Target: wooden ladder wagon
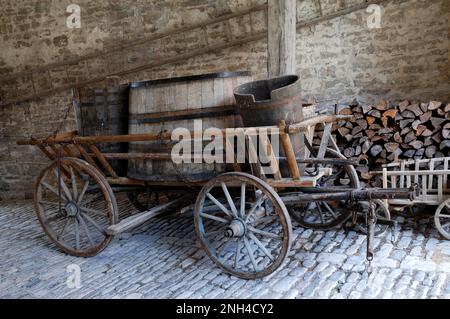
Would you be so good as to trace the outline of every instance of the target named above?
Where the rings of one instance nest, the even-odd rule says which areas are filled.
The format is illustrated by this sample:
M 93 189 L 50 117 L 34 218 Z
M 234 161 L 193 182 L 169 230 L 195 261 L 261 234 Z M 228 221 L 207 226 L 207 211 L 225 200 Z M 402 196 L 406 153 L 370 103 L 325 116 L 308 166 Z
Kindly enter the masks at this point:
M 420 193 L 414 200 L 404 199 L 392 199 L 385 202 L 397 210 L 416 205 L 423 205 L 436 206 L 434 220 L 436 227 L 441 235 L 447 239 L 450 239 L 450 163 L 450 157 L 441 157 L 443 158 L 407 160 L 403 160 L 395 163 L 385 164 L 381 172 L 374 172 L 382 175 L 383 188 L 400 188 L 409 187 L 414 184 L 419 185 L 421 189 Z
M 223 270 L 240 278 L 252 279 L 266 276 L 280 267 L 290 251 L 292 236 L 292 228 L 289 211 L 306 227 L 324 229 L 338 225 L 358 212 L 368 224 L 360 227 L 368 230 L 368 255 L 373 254 L 372 245 L 377 219 L 389 219 L 389 214 L 380 199 L 391 198 L 409 198 L 415 194 L 412 189 L 360 189 L 353 161 L 342 157 L 330 133 L 332 123 L 349 118 L 345 116 L 323 115 L 290 125 L 280 122 L 278 126 L 263 127 L 277 132 L 284 156 L 277 157 L 272 151 L 272 143 L 266 136 L 260 139 L 260 145 L 270 160 L 271 174 L 266 174 L 260 161 L 241 164 L 235 160 L 227 172 L 220 172 L 210 180 L 191 182 L 185 180 L 152 182 L 137 180 L 118 175 L 110 164 L 110 160 L 151 159 L 170 159 L 172 154 L 154 153 L 101 153 L 98 144 L 106 143 L 171 140 L 171 133 L 81 137 L 72 132 L 43 139 L 18 140 L 18 145 L 35 145 L 53 162 L 39 174 L 34 187 L 34 203 L 39 222 L 48 236 L 62 251 L 75 256 L 94 256 L 104 249 L 116 234 L 127 231 L 165 212 L 182 207 L 181 211 L 193 210 L 197 237 L 209 257 Z M 134 205 L 142 211 L 120 219 L 114 191 L 119 187 L 135 194 L 131 198 Z M 305 143 L 309 151 L 308 158 L 298 158 L 291 142 L 291 134 L 306 133 Z M 247 158 L 260 158 L 249 140 L 250 136 L 262 127 L 242 128 L 248 143 Z M 316 125 L 324 125 L 324 131 L 321 145 L 313 147 L 310 142 Z M 282 162 L 288 169 L 288 176 L 282 174 L 280 167 Z M 361 207 L 360 203 L 370 203 L 369 207 Z

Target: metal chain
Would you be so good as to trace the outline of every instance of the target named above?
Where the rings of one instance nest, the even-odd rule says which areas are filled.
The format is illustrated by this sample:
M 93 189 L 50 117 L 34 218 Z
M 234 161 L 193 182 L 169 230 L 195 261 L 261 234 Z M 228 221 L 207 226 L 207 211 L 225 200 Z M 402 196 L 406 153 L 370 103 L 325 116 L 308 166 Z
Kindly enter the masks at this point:
M 62 196 L 61 191 L 61 148 L 58 148 L 58 151 L 56 155 L 57 157 L 57 165 L 58 183 L 58 202 L 59 214 L 62 215 L 61 194 Z
M 394 225 L 392 229 L 391 230 L 391 240 L 390 238 L 391 244 L 393 244 L 394 245 L 397 238 L 396 237 L 396 233 L 398 229 L 398 222 L 396 221 L 394 221 Z
M 57 127 L 52 134 L 53 135 L 47 136 L 50 137 L 55 136 L 60 132 L 68 117 L 71 109 L 72 109 L 72 105 L 70 104 L 68 104 L 67 108 L 64 114 L 64 116 Z

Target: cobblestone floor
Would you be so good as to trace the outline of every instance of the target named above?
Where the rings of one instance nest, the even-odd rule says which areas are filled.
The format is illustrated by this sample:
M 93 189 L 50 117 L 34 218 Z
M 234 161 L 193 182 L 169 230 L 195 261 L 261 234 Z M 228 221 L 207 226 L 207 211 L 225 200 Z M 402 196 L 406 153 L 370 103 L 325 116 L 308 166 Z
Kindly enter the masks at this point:
M 441 239 L 430 220 L 424 219 L 417 221 L 410 219 L 401 224 L 401 229 L 391 230 L 375 240 L 376 254 L 370 273 L 366 271 L 365 256 L 365 237 L 352 231 L 336 230 L 324 232 L 307 230 L 294 226 L 294 240 L 290 255 L 283 268 L 265 279 L 248 281 L 235 278 L 221 272 L 204 254 L 196 242 L 192 217 L 184 217 L 175 219 L 159 218 L 113 240 L 107 249 L 94 258 L 76 258 L 61 253 L 45 236 L 36 219 L 31 201 L 0 202 L 0 298 L 7 298 L 434 298 L 450 298 L 450 242 Z M 81 269 L 81 289 L 68 289 L 66 282 L 69 275 L 65 268 L 71 264 L 78 264 Z M 125 200 L 121 200 L 121 207 L 129 206 Z M 393 231 L 396 241 L 391 241 Z

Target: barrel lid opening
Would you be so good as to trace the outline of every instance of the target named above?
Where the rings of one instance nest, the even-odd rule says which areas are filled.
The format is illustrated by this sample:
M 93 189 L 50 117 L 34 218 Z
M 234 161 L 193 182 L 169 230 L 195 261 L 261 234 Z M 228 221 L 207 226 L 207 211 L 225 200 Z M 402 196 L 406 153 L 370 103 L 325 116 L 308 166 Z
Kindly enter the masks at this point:
M 300 78 L 296 75 L 288 75 L 262 80 L 246 83 L 239 86 L 234 89 L 234 94 L 238 96 L 245 96 L 252 97 L 254 102 L 260 102 L 269 101 L 273 99 L 274 93 L 281 91 L 295 84 Z
M 163 84 L 192 81 L 205 80 L 217 78 L 226 78 L 242 76 L 251 76 L 251 71 L 239 71 L 229 72 L 225 72 L 211 73 L 196 75 L 184 76 L 180 77 L 168 78 L 152 80 L 137 82 L 132 82 L 130 86 L 132 89 L 135 88 L 145 87 Z

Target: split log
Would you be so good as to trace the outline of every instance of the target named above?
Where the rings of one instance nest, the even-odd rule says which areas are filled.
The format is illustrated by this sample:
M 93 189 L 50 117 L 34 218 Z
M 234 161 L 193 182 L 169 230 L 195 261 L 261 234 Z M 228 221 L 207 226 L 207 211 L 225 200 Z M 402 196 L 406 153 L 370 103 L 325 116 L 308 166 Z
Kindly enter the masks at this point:
M 450 123 L 446 123 L 448 124 L 445 124 L 442 131 L 442 135 L 444 139 L 449 139 L 450 135 Z
M 427 112 L 428 110 L 428 103 L 420 103 L 420 106 L 423 112 Z
M 398 105 L 400 112 L 402 112 L 406 110 L 409 105 L 409 101 L 405 100 L 405 101 L 399 103 Z
M 419 104 L 413 104 L 408 107 L 408 110 L 413 112 L 415 115 L 417 117 L 423 114 L 424 113 L 420 107 Z
M 411 142 L 408 144 L 417 150 L 421 149 L 422 148 L 424 144 L 423 142 L 418 140 L 415 140 Z
M 338 114 L 354 116 L 351 120 L 345 121 L 333 126 L 332 130 L 336 135 L 338 145 L 346 156 L 354 159 L 359 158 L 366 158 L 369 162 L 370 170 L 376 170 L 378 165 L 401 159 L 413 159 L 432 158 L 441 154 L 448 155 L 450 150 L 450 103 L 444 103 L 437 101 L 419 103 L 421 102 L 404 100 L 396 104 L 385 100 L 371 105 L 351 105 L 340 110 Z M 320 132 L 315 140 L 320 143 Z M 364 174 L 364 170 L 357 170 L 360 175 Z
M 405 120 L 401 120 L 399 124 L 400 128 L 403 129 L 409 125 L 415 120 L 412 119 L 409 119 Z
M 404 118 L 413 119 L 415 118 L 415 114 L 412 112 L 408 110 L 404 110 L 406 111 L 401 112 L 401 114 Z
M 379 155 L 383 150 L 382 146 L 377 144 L 378 145 L 375 145 L 371 148 L 370 153 L 371 155 L 375 157 Z
M 434 128 L 437 129 L 441 128 L 441 126 L 446 120 L 445 118 L 431 117 L 431 123 Z
M 373 110 L 367 113 L 369 114 L 369 115 L 376 118 L 380 118 L 381 116 L 381 112 L 378 110 Z
M 390 142 L 392 143 L 387 143 L 384 145 L 387 151 L 393 153 L 391 152 L 395 152 L 399 147 L 399 143 L 394 143 Z
M 405 136 L 404 141 L 405 143 L 409 143 L 416 139 L 416 133 L 413 131 L 410 132 Z
M 428 146 L 425 150 L 425 156 L 429 158 L 435 157 L 434 156 L 438 150 L 438 147 L 435 145 L 432 145 Z
M 366 114 L 370 111 L 372 110 L 372 106 L 370 105 L 363 105 L 362 107 L 362 111 L 365 115 Z
M 435 110 L 439 108 L 442 104 L 442 102 L 435 101 L 431 101 L 428 106 L 428 110 Z
M 428 111 L 428 112 L 423 113 L 419 118 L 422 124 L 424 124 L 428 121 L 429 121 L 432 115 L 432 111 Z
M 376 108 L 376 109 L 380 111 L 384 111 L 388 109 L 389 107 L 389 102 L 385 100 L 382 101 L 374 107 Z

